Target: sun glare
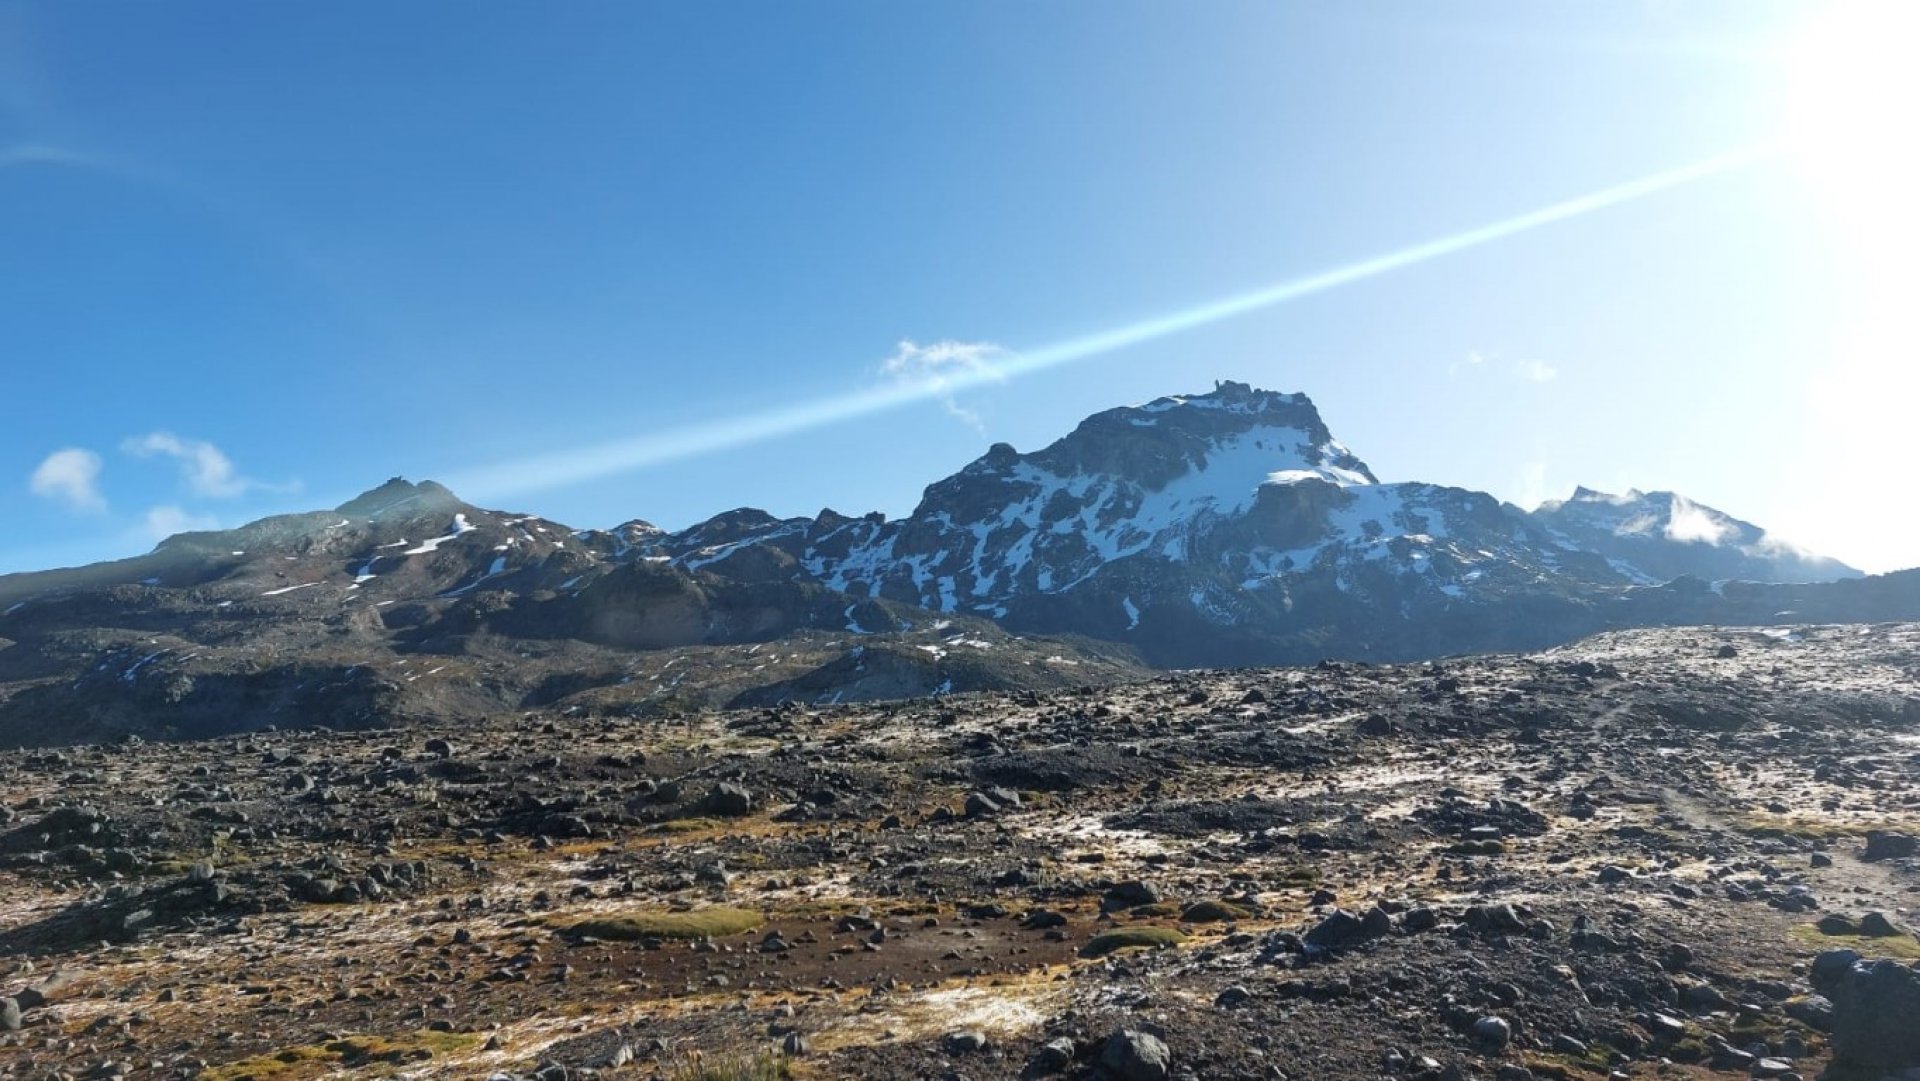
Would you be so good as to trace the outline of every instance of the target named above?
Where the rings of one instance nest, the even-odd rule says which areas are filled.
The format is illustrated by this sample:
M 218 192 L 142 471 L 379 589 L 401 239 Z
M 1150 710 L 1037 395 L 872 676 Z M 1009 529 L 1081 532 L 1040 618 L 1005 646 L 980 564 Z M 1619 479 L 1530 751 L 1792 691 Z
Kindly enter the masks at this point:
M 1821 10 L 1800 33 L 1791 50 L 1791 92 L 1787 138 L 1802 160 L 1803 171 L 1835 211 L 1876 232 L 1901 223 L 1910 228 L 1920 217 L 1913 208 L 1916 180 L 1920 178 L 1920 125 L 1915 116 L 1920 98 L 1920 2 L 1909 0 L 1860 0 L 1836 3 Z
M 1920 74 L 1920 1 L 1864 0 L 1824 6 L 1797 35 L 1790 52 L 1790 100 L 1787 138 L 1794 160 L 1832 246 L 1834 325 L 1821 353 L 1809 357 L 1804 388 L 1808 427 L 1832 458 L 1858 467 L 1827 472 L 1807 488 L 1797 521 L 1781 521 L 1790 534 L 1837 552 L 1858 541 L 1846 532 L 1859 507 L 1885 500 L 1878 474 L 1861 464 L 1911 462 L 1915 450 L 1909 413 L 1920 396 L 1920 329 L 1911 313 L 1913 296 L 1920 291 L 1914 252 L 1920 251 Z M 1920 517 L 1905 509 L 1904 532 L 1920 527 Z

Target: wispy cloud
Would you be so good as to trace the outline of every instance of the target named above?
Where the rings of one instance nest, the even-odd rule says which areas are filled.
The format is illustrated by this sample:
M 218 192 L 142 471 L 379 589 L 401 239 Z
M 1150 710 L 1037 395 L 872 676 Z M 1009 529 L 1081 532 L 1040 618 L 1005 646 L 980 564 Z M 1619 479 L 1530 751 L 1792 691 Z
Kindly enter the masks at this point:
M 1484 354 L 1478 351 L 1469 351 L 1464 358 L 1448 363 L 1448 374 L 1450 378 L 1458 376 L 1462 371 L 1478 367 L 1484 364 L 1487 358 Z
M 162 456 L 177 460 L 188 487 L 194 494 L 209 498 L 234 498 L 256 489 L 287 490 L 289 486 L 268 484 L 241 475 L 229 456 L 211 442 L 181 437 L 169 431 L 157 431 L 123 441 L 122 451 L 143 458 Z
M 53 145 L 29 143 L 0 147 L 0 169 L 33 166 L 65 166 L 94 167 L 99 163 L 84 154 Z
M 218 529 L 218 520 L 211 516 L 194 514 L 177 505 L 158 505 L 149 508 L 145 514 L 143 523 L 146 533 L 155 542 L 183 532 Z
M 29 480 L 29 489 L 35 495 L 61 502 L 76 510 L 90 512 L 104 512 L 108 504 L 99 489 L 99 478 L 103 468 L 102 459 L 96 452 L 82 448 L 65 448 L 50 454 L 34 471 Z
M 1537 359 L 1520 360 L 1508 365 L 1489 365 L 1490 361 L 1497 359 L 1491 354 L 1476 350 L 1468 352 L 1463 358 L 1448 363 L 1447 373 L 1450 378 L 1478 371 L 1502 370 L 1519 380 L 1538 384 L 1553 381 L 1560 373 L 1556 367 Z
M 1534 459 L 1524 464 L 1517 482 L 1518 496 L 1518 505 L 1529 510 L 1536 508 L 1551 497 L 1548 463 Z
M 1738 532 L 1731 524 L 1716 518 L 1706 510 L 1683 497 L 1675 495 L 1672 501 L 1665 533 L 1668 538 L 1677 541 L 1718 545 L 1734 536 Z
M 1005 378 L 996 363 L 1008 352 L 995 343 L 944 340 L 923 346 L 911 340 L 903 340 L 898 343 L 894 353 L 882 363 L 881 372 L 900 383 L 935 394 L 948 413 L 984 435 L 984 423 L 977 412 L 961 404 L 955 396 L 955 384 L 977 385 L 984 380 L 1001 381 Z
M 1513 373 L 1523 380 L 1535 383 L 1544 383 L 1554 380 L 1559 374 L 1556 368 L 1540 360 L 1535 359 L 1520 361 L 1513 366 Z

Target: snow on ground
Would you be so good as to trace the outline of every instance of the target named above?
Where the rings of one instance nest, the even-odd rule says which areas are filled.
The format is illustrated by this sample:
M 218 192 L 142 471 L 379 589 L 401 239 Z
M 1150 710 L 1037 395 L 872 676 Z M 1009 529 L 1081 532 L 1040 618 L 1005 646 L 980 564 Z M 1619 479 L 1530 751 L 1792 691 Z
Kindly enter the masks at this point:
M 452 597 L 466 594 L 487 581 L 504 573 L 507 565 L 507 560 L 505 556 L 496 556 L 485 573 L 471 582 L 465 585 L 441 594 L 442 597 Z
M 966 637 L 963 633 L 944 639 L 945 644 L 951 646 L 963 645 L 984 650 L 993 648 L 993 643 L 983 639 Z
M 122 680 L 129 683 L 134 682 L 139 670 L 151 662 L 171 651 L 163 649 L 149 654 L 133 664 L 122 673 Z
M 475 529 L 462 512 L 454 515 L 449 533 L 424 541 L 419 545 L 404 552 L 407 556 L 432 553 L 441 545 Z

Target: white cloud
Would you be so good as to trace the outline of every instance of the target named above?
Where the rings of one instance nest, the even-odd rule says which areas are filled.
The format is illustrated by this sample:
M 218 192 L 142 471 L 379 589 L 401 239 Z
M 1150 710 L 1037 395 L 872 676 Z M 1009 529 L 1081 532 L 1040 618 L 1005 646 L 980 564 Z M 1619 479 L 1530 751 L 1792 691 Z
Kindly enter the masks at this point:
M 1477 367 L 1484 364 L 1487 358 L 1483 353 L 1476 350 L 1467 353 L 1463 360 L 1450 362 L 1448 366 L 1448 374 L 1450 378 L 1455 377 L 1464 369 Z
M 1676 495 L 1672 501 L 1665 533 L 1669 539 L 1684 542 L 1699 542 L 1715 546 L 1731 538 L 1737 530 L 1731 524 L 1720 520 L 1686 498 Z
M 1523 381 L 1535 383 L 1545 383 L 1557 379 L 1559 370 L 1544 361 L 1533 359 L 1519 361 L 1507 366 L 1506 370 L 1514 377 Z M 1493 355 L 1475 350 L 1467 353 L 1463 359 L 1449 362 L 1447 371 L 1450 378 L 1481 370 L 1496 370 L 1488 368 L 1489 361 L 1496 359 Z
M 125 452 L 141 457 L 166 456 L 177 460 L 191 490 L 198 495 L 214 498 L 229 498 L 238 496 L 260 484 L 239 475 L 231 459 L 215 445 L 205 441 L 184 439 L 170 432 L 156 431 L 145 436 L 126 440 L 121 447 Z
M 944 340 L 923 346 L 911 340 L 902 339 L 892 355 L 882 362 L 881 373 L 903 383 L 924 387 L 934 391 L 948 413 L 984 435 L 984 423 L 977 413 L 958 402 L 952 388 L 954 381 L 963 375 L 967 383 L 976 383 L 983 377 L 997 381 L 1004 379 L 995 362 L 1007 352 L 995 343 Z
M 1536 383 L 1546 383 L 1558 377 L 1557 369 L 1540 360 L 1527 360 L 1516 363 L 1513 370 L 1516 376 L 1524 380 Z
M 105 512 L 107 504 L 97 485 L 103 466 L 101 457 L 93 451 L 80 448 L 66 448 L 50 454 L 34 471 L 29 480 L 29 488 L 33 494 L 65 503 L 77 511 Z
M 218 521 L 210 516 L 193 514 L 176 505 L 158 505 L 147 509 L 144 518 L 144 529 L 153 540 L 158 541 L 182 532 L 218 529 Z

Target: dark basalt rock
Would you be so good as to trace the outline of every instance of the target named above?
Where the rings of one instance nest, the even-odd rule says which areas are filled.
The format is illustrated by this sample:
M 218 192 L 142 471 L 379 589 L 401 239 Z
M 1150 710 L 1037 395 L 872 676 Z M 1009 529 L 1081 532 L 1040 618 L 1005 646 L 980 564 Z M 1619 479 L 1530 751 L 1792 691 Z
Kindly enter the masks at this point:
M 1883 831 L 1873 831 L 1868 833 L 1865 846 L 1860 857 L 1868 861 L 1876 861 L 1905 858 L 1920 850 L 1920 839 L 1903 833 Z
M 1920 1017 L 1920 973 L 1910 966 L 1891 960 L 1855 962 L 1833 985 L 1830 995 L 1833 1006 L 1831 1035 L 1836 1069 L 1855 1069 L 1870 1077 L 1897 1073 L 1920 1064 L 1920 1027 L 1913 1022 Z

